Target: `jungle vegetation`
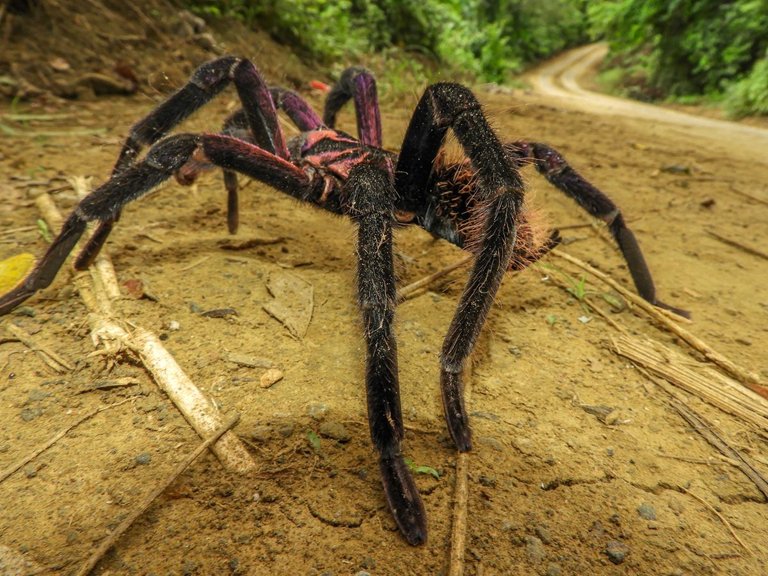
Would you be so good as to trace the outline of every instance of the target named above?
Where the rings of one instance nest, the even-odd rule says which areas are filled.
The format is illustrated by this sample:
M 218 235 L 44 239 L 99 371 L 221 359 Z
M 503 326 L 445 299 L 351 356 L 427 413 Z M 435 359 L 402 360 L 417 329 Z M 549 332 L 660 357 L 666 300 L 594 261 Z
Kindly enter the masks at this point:
M 641 99 L 693 99 L 722 102 L 733 115 L 768 114 L 768 0 L 348 0 L 190 0 L 184 3 L 201 15 L 237 18 L 268 31 L 275 39 L 295 47 L 305 57 L 328 62 L 355 55 L 396 51 L 426 56 L 440 66 L 462 71 L 481 81 L 504 83 L 526 67 L 570 47 L 596 40 L 607 40 L 611 50 L 605 75 L 617 90 Z

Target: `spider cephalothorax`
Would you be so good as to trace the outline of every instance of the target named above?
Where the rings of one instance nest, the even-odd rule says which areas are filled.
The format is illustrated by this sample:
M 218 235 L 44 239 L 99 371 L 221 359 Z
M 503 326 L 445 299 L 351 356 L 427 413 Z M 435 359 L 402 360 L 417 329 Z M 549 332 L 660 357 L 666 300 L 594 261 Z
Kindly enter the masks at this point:
M 544 144 L 527 142 L 502 144 L 490 127 L 474 94 L 460 84 L 440 83 L 428 87 L 416 107 L 399 154 L 382 149 L 381 126 L 374 78 L 364 68 L 348 68 L 328 95 L 322 120 L 295 92 L 269 87 L 250 60 L 227 56 L 200 66 L 187 84 L 134 125 L 120 153 L 111 177 L 79 203 L 34 269 L 17 287 L 0 297 L 0 315 L 8 312 L 51 282 L 91 220 L 101 222 L 74 263 L 77 269 L 87 267 L 107 238 L 123 206 L 175 175 L 181 183 L 191 183 L 203 167 L 222 167 L 228 196 L 228 226 L 233 233 L 238 225 L 238 173 L 260 181 L 303 202 L 352 219 L 358 225 L 357 260 L 358 296 L 367 348 L 366 387 L 371 437 L 379 455 L 380 469 L 387 502 L 406 541 L 418 545 L 427 539 L 426 519 L 422 502 L 400 448 L 404 432 L 400 405 L 396 344 L 393 328 L 396 292 L 392 253 L 392 231 L 398 225 L 416 225 L 475 254 L 475 263 L 440 353 L 442 399 L 448 428 L 459 451 L 471 449 L 470 427 L 462 396 L 461 375 L 505 272 L 530 265 L 557 243 L 557 234 L 541 234 L 531 221 L 518 168 L 529 162 L 555 186 L 577 201 L 588 213 L 606 221 L 623 254 L 641 297 L 659 306 L 651 276 L 635 238 L 615 204 L 568 165 L 558 153 Z M 237 90 L 243 107 L 226 121 L 222 133 L 166 135 L 174 127 L 232 82 Z M 336 114 L 349 99 L 354 100 L 358 133 L 357 138 L 334 129 Z M 466 158 L 448 162 L 441 152 L 448 129 L 452 130 Z M 286 142 L 277 120 L 277 110 L 283 110 L 300 130 L 300 135 Z M 141 158 L 142 147 L 150 145 L 148 153 Z

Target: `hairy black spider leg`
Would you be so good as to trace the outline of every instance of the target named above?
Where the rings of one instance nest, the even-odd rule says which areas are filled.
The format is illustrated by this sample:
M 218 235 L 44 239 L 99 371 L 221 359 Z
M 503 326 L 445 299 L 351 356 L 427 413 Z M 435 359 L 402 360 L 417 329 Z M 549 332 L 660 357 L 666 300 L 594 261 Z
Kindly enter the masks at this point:
M 400 401 L 397 360 L 397 349 L 393 326 L 396 303 L 396 290 L 392 251 L 392 235 L 394 190 L 386 169 L 363 164 L 351 170 L 345 189 L 348 196 L 347 214 L 358 224 L 357 263 L 358 300 L 362 315 L 367 348 L 366 385 L 369 423 L 372 440 L 379 454 L 382 481 L 389 506 L 401 531 L 409 543 L 416 545 L 425 542 L 427 537 L 426 516 L 422 502 L 412 476 L 403 459 L 400 444 L 404 434 Z
M 589 214 L 606 222 L 623 255 L 639 295 L 647 301 L 657 306 L 671 310 L 685 317 L 690 317 L 689 312 L 666 304 L 657 299 L 655 286 L 650 271 L 635 235 L 627 225 L 619 208 L 609 197 L 585 179 L 574 169 L 567 162 L 560 153 L 549 146 L 541 143 L 519 141 L 505 145 L 505 149 L 511 157 L 532 159 L 537 170 L 554 186 L 573 199 Z
M 124 204 L 139 197 L 170 177 L 186 160 L 197 146 L 196 136 L 185 134 L 170 137 L 153 147 L 145 160 L 119 173 L 94 190 L 80 202 L 64 223 L 62 229 L 46 252 L 26 278 L 14 289 L 0 298 L 0 315 L 8 312 L 39 290 L 49 286 L 86 228 L 86 223 L 94 220 L 111 221 Z
M 290 162 L 266 151 L 255 145 L 240 139 L 220 134 L 205 134 L 200 136 L 201 151 L 210 162 L 226 171 L 234 171 L 269 185 L 299 200 L 311 202 L 313 195 L 319 196 L 322 192 L 322 181 L 312 181 L 301 169 Z
M 114 176 L 93 191 L 79 203 L 48 250 L 24 280 L 15 288 L 0 298 L 0 315 L 7 313 L 39 290 L 50 285 L 79 238 L 83 234 L 87 222 L 95 220 L 107 222 L 126 204 L 144 195 L 169 178 L 199 150 L 212 162 L 218 166 L 239 171 L 252 178 L 259 180 L 301 200 L 321 194 L 322 182 L 315 184 L 298 168 L 289 162 L 246 142 L 223 135 L 207 135 L 179 134 L 167 137 L 154 145 L 143 160 Z
M 69 254 L 85 230 L 87 223 L 77 212 L 73 212 L 64 223 L 61 230 L 44 255 L 36 264 L 30 273 L 14 288 L 0 297 L 0 315 L 7 314 L 38 291 L 50 285 Z
M 119 174 L 135 161 L 143 146 L 155 143 L 170 130 L 220 93 L 230 82 L 234 84 L 243 105 L 243 113 L 250 131 L 259 145 L 266 150 L 284 159 L 290 158 L 277 117 L 276 111 L 269 88 L 256 66 L 249 60 L 228 56 L 206 63 L 197 68 L 186 85 L 168 98 L 132 127 L 120 153 L 112 174 Z M 102 222 L 85 246 L 77 260 L 76 266 L 86 268 L 97 256 L 119 216 L 119 210 L 112 217 Z M 230 174 L 225 181 L 228 192 L 228 227 L 231 232 L 236 231 L 239 218 L 237 204 L 237 192 L 236 177 Z
M 255 141 L 261 148 L 284 159 L 289 159 L 290 155 L 286 146 L 285 139 L 280 128 L 275 105 L 266 82 L 254 64 L 248 60 L 243 60 L 234 67 L 233 80 Z
M 452 128 L 459 142 L 477 171 L 479 179 L 477 208 L 472 216 L 477 237 L 471 241 L 478 247 L 476 261 L 444 342 L 441 354 L 441 386 L 446 421 L 453 440 L 460 451 L 471 450 L 471 434 L 464 402 L 461 373 L 484 323 L 504 274 L 509 267 L 516 235 L 516 219 L 521 209 L 523 198 L 523 184 L 519 174 L 506 158 L 501 144 L 486 120 L 474 95 L 465 87 L 450 82 L 430 86 L 420 100 L 407 130 L 396 170 L 396 188 L 407 209 L 416 212 L 424 207 L 423 195 L 427 189 L 432 167 L 444 141 L 448 128 Z
M 141 120 L 133 125 L 124 143 L 112 172 L 116 176 L 135 162 L 144 146 L 153 144 L 166 135 L 170 130 L 212 99 L 229 84 L 232 68 L 241 59 L 231 56 L 227 56 L 203 64 L 193 73 L 187 84 L 169 97 Z M 100 223 L 82 250 L 75 263 L 76 269 L 85 269 L 93 262 L 107 239 L 120 215 L 120 211 L 115 211 L 114 215 Z
M 331 89 L 326 100 L 323 119 L 326 125 L 331 128 L 335 127 L 336 117 L 340 109 L 352 98 L 354 101 L 358 131 L 358 139 L 365 145 L 381 148 L 382 144 L 382 133 L 380 113 L 375 79 L 369 71 L 361 67 L 350 67 L 343 72 L 339 80 Z
M 144 146 L 153 144 L 168 133 L 172 128 L 191 115 L 217 95 L 229 84 L 233 67 L 241 60 L 237 57 L 227 56 L 206 63 L 197 68 L 186 84 L 151 111 L 147 116 L 133 125 L 118 157 L 113 173 L 114 175 L 134 162 Z

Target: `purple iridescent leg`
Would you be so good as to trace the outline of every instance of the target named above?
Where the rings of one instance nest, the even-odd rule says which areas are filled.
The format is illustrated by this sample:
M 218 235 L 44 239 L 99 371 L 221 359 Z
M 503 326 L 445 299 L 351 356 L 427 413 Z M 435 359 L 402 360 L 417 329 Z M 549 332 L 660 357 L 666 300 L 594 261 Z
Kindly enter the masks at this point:
M 144 146 L 153 144 L 164 136 L 174 127 L 208 102 L 231 83 L 235 85 L 243 105 L 244 118 L 250 132 L 264 149 L 282 158 L 290 158 L 277 118 L 277 114 L 268 86 L 254 64 L 249 61 L 234 57 L 223 57 L 202 65 L 194 72 L 186 85 L 167 99 L 132 127 L 113 170 L 113 175 L 117 175 L 134 163 Z M 85 269 L 98 254 L 119 216 L 119 210 L 101 223 L 82 250 L 76 261 L 76 268 Z M 230 230 L 237 228 L 237 210 L 229 219 Z M 236 204 L 236 193 L 230 193 L 229 205 Z M 187 177 L 191 179 L 194 169 L 187 168 Z M 180 174 L 185 172 L 184 167 L 179 167 Z
M 340 79 L 332 88 L 327 97 L 324 114 L 324 122 L 329 128 L 334 128 L 337 113 L 349 99 L 354 99 L 358 130 L 358 138 L 363 144 L 375 147 L 382 147 L 382 134 L 380 114 L 375 80 L 372 74 L 364 68 L 356 67 L 350 67 L 343 72 Z
M 127 203 L 141 197 L 171 177 L 194 156 L 221 167 L 239 171 L 251 178 L 259 180 L 300 200 L 312 199 L 322 194 L 322 182 L 316 183 L 309 180 L 302 170 L 285 160 L 246 142 L 223 135 L 205 135 L 179 134 L 165 138 L 153 146 L 142 161 L 128 166 L 93 191 L 81 201 L 65 222 L 60 232 L 44 255 L 21 284 L 0 298 L 0 315 L 7 313 L 38 291 L 50 285 L 69 254 L 85 230 L 88 221 L 108 221 Z

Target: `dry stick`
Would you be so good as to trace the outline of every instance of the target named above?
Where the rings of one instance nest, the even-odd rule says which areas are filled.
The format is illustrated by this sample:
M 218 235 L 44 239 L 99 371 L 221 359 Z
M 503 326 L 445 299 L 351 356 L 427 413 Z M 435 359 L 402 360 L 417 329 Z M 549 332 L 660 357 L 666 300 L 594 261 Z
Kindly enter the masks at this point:
M 37 230 L 37 226 L 22 226 L 15 228 L 11 228 L 0 231 L 0 236 L 13 235 L 21 232 L 25 232 Z
M 208 438 L 203 442 L 159 485 L 141 502 L 134 511 L 129 514 L 99 546 L 77 573 L 77 576 L 87 576 L 96 566 L 101 559 L 117 541 L 130 527 L 169 486 L 206 450 L 218 440 L 239 421 L 240 416 L 236 414 L 231 417 Z
M 628 300 L 643 310 L 655 320 L 679 337 L 693 348 L 703 354 L 706 359 L 717 365 L 754 391 L 764 396 L 765 392 L 760 384 L 760 378 L 755 374 L 741 368 L 688 331 L 670 319 L 665 311 L 663 312 L 637 295 L 631 292 L 619 284 L 607 275 L 584 262 L 558 249 L 554 249 L 550 253 L 579 267 L 606 283 Z
M 29 454 L 10 466 L 0 473 L 0 483 L 7 479 L 12 474 L 44 452 L 69 432 L 87 420 L 101 412 L 125 403 L 131 400 L 130 398 L 105 406 L 103 406 L 88 413 L 83 416 L 75 422 L 64 428 Z
M 612 340 L 613 350 L 618 354 L 645 368 L 676 386 L 694 394 L 706 402 L 768 433 L 768 400 L 747 388 L 707 366 L 704 375 L 688 367 L 693 363 L 699 364 L 656 341 L 633 338 L 625 335 Z
M 100 293 L 106 295 L 107 299 L 106 304 L 111 305 L 111 301 L 121 298 L 121 294 L 114 267 L 106 251 L 100 251 L 96 257 L 93 265 L 90 269 L 92 278 L 95 283 L 100 283 L 102 290 L 96 290 L 97 298 Z M 74 176 L 67 179 L 67 181 L 80 199 L 84 198 L 91 188 L 91 178 L 82 176 Z
M 55 371 L 60 373 L 74 370 L 73 366 L 63 358 L 48 348 L 40 344 L 28 333 L 20 327 L 10 322 L 6 325 L 6 329 L 15 337 L 34 352 L 51 368 Z
M 651 375 L 645 367 L 638 367 L 643 374 L 667 394 L 671 405 L 702 437 L 721 452 L 727 462 L 739 468 L 768 499 L 768 483 L 758 470 L 753 467 L 740 452 L 733 448 L 715 431 L 713 426 L 689 407 L 668 387 L 666 383 Z M 700 501 L 717 515 L 727 528 L 735 539 L 747 552 L 751 553 L 751 551 L 738 536 L 725 518 L 701 498 L 681 487 L 684 492 L 689 494 Z M 566 290 L 568 288 L 558 277 L 551 276 L 554 282 Z M 626 338 L 626 331 L 620 326 L 611 322 L 620 332 L 624 333 Z M 593 310 L 598 311 L 591 302 L 586 302 Z M 619 351 L 614 340 L 615 351 Z M 558 253 L 559 257 L 567 255 Z M 587 269 L 584 265 L 580 267 Z M 613 286 L 615 290 L 618 286 Z
M 731 446 L 727 442 L 711 423 L 702 416 L 698 414 L 683 401 L 675 393 L 666 382 L 651 374 L 644 367 L 637 367 L 649 380 L 655 383 L 662 391 L 666 393 L 672 406 L 687 422 L 699 434 L 745 474 L 755 485 L 758 490 L 768 499 L 768 482 L 758 470 L 737 450 Z
M 742 541 L 726 518 L 711 505 L 702 498 L 689 490 L 688 490 L 681 486 L 680 489 L 686 494 L 690 495 L 704 505 L 709 510 L 717 516 L 726 527 L 733 537 L 738 543 L 748 554 L 752 555 L 751 549 Z
M 557 228 L 558 231 L 577 229 L 586 228 L 590 228 L 594 225 L 591 223 L 578 223 L 580 224 L 562 225 L 558 225 Z
M 162 344 L 158 337 L 149 331 L 137 326 L 126 343 L 141 357 L 143 363 L 152 374 L 159 387 L 165 392 L 199 435 L 204 437 L 217 428 L 221 421 L 220 414 L 217 409 L 198 389 Z M 243 472 L 256 470 L 256 464 L 238 437 L 233 434 L 227 434 L 214 448 L 214 452 L 227 469 Z
M 438 279 L 463 266 L 474 259 L 474 255 L 470 255 L 432 274 L 410 284 L 398 290 L 396 300 L 400 303 L 414 296 L 417 291 L 427 286 L 431 283 Z
M 728 245 L 734 247 L 752 255 L 768 260 L 768 254 L 756 248 L 752 247 L 740 242 L 726 237 L 712 230 L 706 230 L 707 234 Z
M 746 192 L 737 189 L 731 184 L 730 189 L 731 191 L 737 194 L 750 199 L 759 203 L 766 205 L 768 205 L 768 200 L 758 197 Z
M 85 275 L 78 275 L 75 280 L 79 294 L 90 311 L 89 318 L 93 337 L 96 341 L 101 340 L 108 352 L 117 350 L 123 344 L 139 355 L 158 386 L 167 393 L 169 397 L 200 436 L 204 437 L 220 426 L 222 419 L 219 411 L 194 384 L 153 334 L 139 327 L 130 333 L 113 319 L 111 302 L 102 286 L 109 285 L 117 286 L 117 281 L 110 271 L 114 269 L 110 266 L 90 267 L 91 276 L 95 278 L 92 286 L 85 279 Z M 227 470 L 243 473 L 255 470 L 256 465 L 242 442 L 233 434 L 229 434 L 212 449 Z M 49 195 L 43 194 L 36 198 L 36 204 L 52 230 L 58 230 L 63 219 Z M 73 178 L 72 183 L 76 190 L 82 192 L 84 180 Z M 105 254 L 100 254 L 99 258 L 107 258 Z
M 461 452 L 457 455 L 456 466 L 456 480 L 454 490 L 454 498 L 452 515 L 453 519 L 451 534 L 451 543 L 449 561 L 448 576 L 462 576 L 464 572 L 466 544 L 468 497 L 469 452 Z M 473 372 L 470 362 L 463 372 L 464 385 L 465 407 L 469 405 Z
M 655 383 L 666 394 L 671 405 L 689 424 L 697 432 L 723 455 L 725 461 L 741 470 L 768 499 L 768 483 L 761 473 L 752 466 L 741 453 L 729 445 L 713 426 L 686 404 L 666 383 L 650 374 L 645 368 L 639 367 L 640 371 L 650 380 Z M 680 486 L 681 490 L 697 499 L 718 516 L 737 542 L 751 555 L 750 550 L 735 532 L 729 522 L 711 506 L 698 496 Z
M 181 271 L 187 271 L 205 262 L 211 258 L 211 256 L 210 255 L 202 257 L 198 260 L 179 269 Z

